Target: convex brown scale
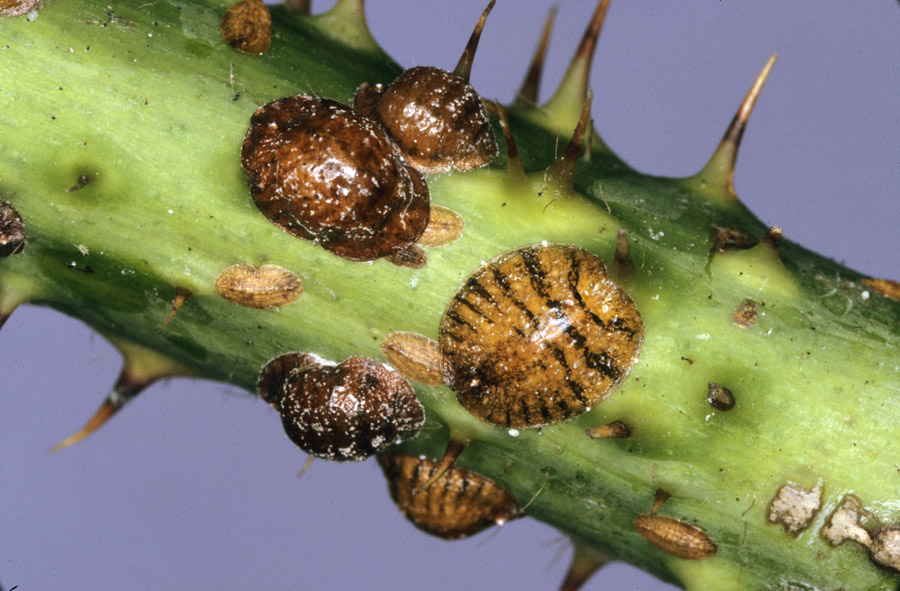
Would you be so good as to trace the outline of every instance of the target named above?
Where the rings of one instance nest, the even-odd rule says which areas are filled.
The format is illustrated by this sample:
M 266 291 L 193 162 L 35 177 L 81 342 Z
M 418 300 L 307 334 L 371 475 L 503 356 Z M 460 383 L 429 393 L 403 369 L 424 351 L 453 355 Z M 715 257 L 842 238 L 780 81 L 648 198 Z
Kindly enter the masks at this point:
M 383 130 L 375 123 L 347 106 L 331 100 L 302 96 L 294 96 L 270 102 L 256 111 L 244 141 L 241 155 L 243 168 L 250 181 L 251 195 L 257 206 L 268 219 L 293 235 L 320 243 L 327 250 L 350 260 L 372 260 L 400 252 L 413 244 L 426 228 L 429 215 L 429 196 L 426 184 L 417 172 L 400 162 Z
M 440 173 L 453 169 L 464 171 L 485 166 L 497 156 L 498 149 L 483 102 L 469 81 L 472 62 L 485 21 L 494 4 L 492 0 L 480 18 L 457 66 L 453 73 L 434 67 L 416 67 L 406 70 L 389 86 L 363 84 L 358 88 L 354 103 L 356 109 L 378 121 L 392 139 L 396 149 L 411 166 L 424 173 Z
M 534 427 L 558 422 L 586 411 L 612 393 L 626 377 L 639 355 L 644 331 L 640 314 L 629 296 L 609 279 L 602 261 L 584 249 L 564 244 L 537 244 L 506 253 L 485 264 L 463 283 L 451 300 L 441 320 L 439 337 L 441 371 L 445 382 L 468 411 L 487 422 L 506 427 Z
M 283 426 L 288 437 L 303 450 L 317 457 L 338 461 L 360 461 L 381 451 L 391 444 L 415 436 L 424 421 L 424 411 L 408 381 L 397 372 L 378 362 L 364 357 L 352 357 L 335 366 L 313 355 L 292 353 L 271 360 L 262 370 L 258 382 L 259 397 L 276 407 L 281 415 Z
M 434 67 L 414 67 L 404 72 L 385 90 L 380 85 L 359 87 L 356 108 L 368 113 L 381 124 L 392 139 L 398 151 L 411 166 L 424 173 L 439 173 L 455 169 L 463 171 L 485 166 L 497 156 L 498 149 L 488 117 L 480 97 L 468 82 L 450 72 Z
M 635 530 L 643 537 L 658 548 L 669 554 L 678 558 L 694 560 L 703 560 L 712 556 L 717 552 L 717 547 L 703 530 L 687 522 L 661 515 L 646 514 L 636 516 L 633 522 Z
M 391 497 L 407 518 L 418 528 L 430 534 L 446 539 L 455 539 L 473 535 L 491 526 L 503 523 L 520 515 L 519 505 L 511 495 L 493 481 L 474 472 L 455 467 L 449 469 L 429 487 L 424 490 L 420 489 L 438 467 L 440 462 L 407 455 L 382 453 L 377 458 L 388 481 Z

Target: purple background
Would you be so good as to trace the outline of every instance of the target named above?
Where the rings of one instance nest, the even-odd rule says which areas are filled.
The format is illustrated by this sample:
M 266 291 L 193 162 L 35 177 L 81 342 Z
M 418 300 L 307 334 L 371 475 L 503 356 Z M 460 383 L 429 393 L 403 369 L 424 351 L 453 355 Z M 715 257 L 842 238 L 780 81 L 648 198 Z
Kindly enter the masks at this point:
M 444 542 L 417 532 L 393 507 L 375 462 L 341 466 L 319 460 L 301 480 L 295 477 L 305 458 L 284 436 L 275 412 L 228 385 L 178 379 L 149 389 L 94 437 L 55 455 L 46 450 L 81 426 L 100 402 L 119 371 L 119 357 L 109 345 L 78 322 L 48 310 L 26 307 L 16 312 L 0 334 L 0 582 L 23 590 L 163 588 L 184 589 L 519 589 L 556 589 L 568 564 L 569 546 L 552 528 L 524 519 L 466 541 Z M 873 276 L 900 279 L 900 206 L 900 5 L 895 1 L 801 3 L 766 2 L 613 2 L 600 40 L 593 79 L 595 123 L 608 145 L 636 169 L 659 175 L 687 175 L 699 170 L 715 147 L 749 85 L 772 52 L 780 56 L 745 134 L 735 183 L 740 196 L 766 223 L 782 226 L 785 236 Z M 453 68 L 484 1 L 368 0 L 372 32 L 403 65 L 430 64 Z M 520 84 L 548 7 L 543 1 L 500 0 L 488 22 L 471 79 L 483 96 L 509 101 Z M 594 7 L 593 0 L 568 0 L 561 5 L 551 46 L 543 99 L 559 79 Z M 619 563 L 606 568 L 585 589 L 661 590 L 671 588 Z

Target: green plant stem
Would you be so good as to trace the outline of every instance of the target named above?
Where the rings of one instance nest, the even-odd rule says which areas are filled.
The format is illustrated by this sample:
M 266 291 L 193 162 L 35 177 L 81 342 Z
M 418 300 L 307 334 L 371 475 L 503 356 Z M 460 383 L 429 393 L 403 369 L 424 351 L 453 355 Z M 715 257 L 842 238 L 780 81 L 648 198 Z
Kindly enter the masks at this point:
M 0 311 L 25 302 L 48 305 L 80 318 L 101 332 L 161 352 L 203 375 L 254 390 L 258 370 L 271 356 L 300 349 L 338 360 L 360 353 L 379 358 L 378 341 L 389 332 L 408 329 L 434 338 L 443 308 L 463 278 L 489 258 L 512 248 L 545 240 L 581 245 L 611 264 L 617 228 L 627 228 L 636 269 L 623 286 L 639 306 L 647 330 L 643 352 L 626 385 L 592 412 L 561 425 L 512 434 L 469 417 L 447 389 L 416 386 L 432 428 L 402 447 L 439 458 L 451 427 L 476 438 L 459 462 L 503 483 L 527 508 L 526 514 L 548 522 L 580 541 L 691 589 L 836 588 L 834 572 L 859 589 L 894 589 L 895 577 L 873 566 L 858 545 L 831 548 L 817 533 L 844 493 L 852 491 L 885 523 L 897 521 L 890 428 L 900 411 L 890 401 L 900 382 L 896 350 L 900 305 L 869 291 L 854 273 L 786 241 L 778 254 L 765 246 L 709 257 L 713 227 L 730 225 L 759 240 L 767 228 L 718 186 L 643 176 L 600 154 L 579 167 L 575 182 L 579 197 L 560 197 L 540 172 L 552 162 L 556 137 L 513 110 L 513 125 L 529 178 L 524 184 L 508 180 L 502 158 L 489 169 L 429 177 L 432 201 L 460 212 L 467 224 L 463 240 L 428 252 L 428 266 L 421 270 L 345 261 L 280 231 L 261 216 L 249 199 L 237 152 L 255 107 L 275 98 L 307 91 L 348 101 L 358 82 L 389 82 L 401 70 L 380 52 L 344 46 L 304 19 L 275 8 L 272 21 L 279 40 L 265 57 L 241 55 L 224 45 L 217 27 L 224 3 L 119 3 L 111 10 L 79 2 L 50 3 L 34 23 L 19 19 L 2 22 L 9 48 L 0 54 L 0 139 L 5 155 L 0 165 L 0 193 L 24 218 L 29 238 L 25 251 L 0 263 Z M 218 297 L 211 288 L 218 271 L 237 262 L 279 264 L 300 274 L 306 290 L 300 301 L 279 311 L 246 310 Z M 701 563 L 666 556 L 633 532 L 633 516 L 649 512 L 657 487 L 674 494 L 660 512 L 701 526 L 719 546 L 716 556 Z M 790 480 L 808 488 L 824 482 L 824 505 L 807 530 L 794 539 L 766 521 L 766 507 L 778 488 Z M 583 434 L 586 428 L 620 419 L 635 427 L 632 439 L 595 441 Z M 715 411 L 705 402 L 708 382 L 726 384 L 739 402 L 730 412 Z M 748 328 L 735 327 L 731 314 L 749 297 L 759 304 L 758 323 Z M 163 333 L 159 331 L 178 286 L 193 293 Z M 68 193 L 83 175 L 89 184 Z

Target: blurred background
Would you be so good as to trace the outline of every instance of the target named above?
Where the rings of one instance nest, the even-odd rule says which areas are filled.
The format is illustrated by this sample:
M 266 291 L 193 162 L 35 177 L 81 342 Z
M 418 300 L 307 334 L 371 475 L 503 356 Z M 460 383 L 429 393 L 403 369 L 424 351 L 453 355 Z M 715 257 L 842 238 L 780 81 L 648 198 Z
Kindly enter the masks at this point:
M 554 590 L 562 579 L 572 550 L 553 528 L 522 519 L 464 541 L 446 542 L 429 537 L 410 526 L 393 506 L 375 461 L 345 466 L 319 461 L 300 479 L 296 478 L 306 456 L 286 439 L 276 412 L 231 386 L 195 380 L 176 380 L 152 386 L 92 438 L 54 455 L 47 449 L 82 426 L 100 403 L 119 372 L 120 359 L 110 345 L 79 322 L 45 309 L 22 307 L 0 332 L 0 583 L 22 590 L 229 589 Z M 711 154 L 754 78 L 772 52 L 780 55 L 744 135 L 735 182 L 739 197 L 767 224 L 783 227 L 784 236 L 872 276 L 900 279 L 900 92 L 900 5 L 895 1 L 795 3 L 761 0 L 754 2 L 613 2 L 599 41 L 592 80 L 595 125 L 608 145 L 635 169 L 656 175 L 687 176 L 697 171 Z M 454 66 L 486 1 L 367 0 L 372 33 L 401 65 Z M 481 95 L 509 102 L 519 87 L 550 5 L 544 1 L 500 0 L 487 22 L 471 78 Z M 542 99 L 547 99 L 561 77 L 594 8 L 594 0 L 562 0 L 545 71 Z M 609 565 L 585 586 L 586 590 L 660 591 L 673 588 L 625 565 Z M 313 1 L 317 13 L 334 3 Z

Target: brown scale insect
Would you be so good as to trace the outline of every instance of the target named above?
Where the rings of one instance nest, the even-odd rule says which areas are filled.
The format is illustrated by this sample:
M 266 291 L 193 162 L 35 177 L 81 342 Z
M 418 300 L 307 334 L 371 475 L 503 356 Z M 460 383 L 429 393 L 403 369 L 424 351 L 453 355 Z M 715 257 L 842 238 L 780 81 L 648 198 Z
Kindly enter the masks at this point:
M 229 8 L 223 17 L 220 27 L 226 43 L 244 53 L 261 55 L 267 53 L 270 47 L 271 39 L 271 17 L 269 9 L 262 0 L 240 0 Z
M 391 497 L 407 518 L 418 528 L 430 534 L 446 539 L 456 539 L 476 534 L 491 526 L 503 523 L 518 516 L 520 512 L 519 505 L 511 495 L 493 481 L 472 471 L 452 467 L 441 476 L 426 490 L 420 490 L 423 484 L 434 474 L 440 462 L 413 456 L 388 453 L 378 454 L 378 460 L 387 479 Z
M 472 61 L 484 23 L 494 4 L 492 0 L 480 18 L 454 73 L 432 67 L 416 67 L 406 70 L 390 86 L 362 84 L 357 91 L 354 106 L 362 113 L 378 121 L 392 139 L 397 150 L 411 166 L 424 173 L 438 173 L 448 171 L 452 168 L 463 171 L 478 168 L 491 162 L 497 156 L 498 148 L 482 100 L 469 82 Z
M 717 552 L 717 547 L 703 530 L 687 522 L 661 515 L 647 514 L 635 516 L 633 525 L 637 532 L 652 544 L 667 553 L 678 558 L 694 560 L 703 560 L 712 556 Z
M 0 257 L 7 257 L 21 251 L 24 246 L 25 240 L 25 227 L 20 215 L 8 202 L 0 202 Z
M 259 209 L 272 222 L 293 235 L 320 243 L 327 250 L 349 260 L 367 261 L 398 253 L 413 245 L 423 232 L 428 222 L 430 205 L 427 186 L 419 174 L 399 161 L 388 138 L 378 125 L 347 106 L 332 100 L 297 95 L 268 103 L 254 113 L 241 152 L 242 166 L 250 182 L 251 196 Z
M 609 395 L 620 385 L 639 356 L 644 331 L 640 314 L 629 296 L 611 281 L 601 260 L 584 249 L 569 245 L 544 243 L 521 248 L 496 257 L 469 277 L 455 293 L 440 322 L 439 337 L 441 371 L 445 382 L 468 411 L 485 421 L 505 427 L 534 427 L 558 422 L 586 411 Z
M 242 306 L 261 309 L 282 307 L 295 301 L 302 295 L 303 287 L 301 280 L 295 273 L 277 265 L 265 264 L 256 269 L 251 265 L 242 263 L 229 266 L 216 277 L 214 288 L 218 295 Z
M 734 408 L 736 403 L 734 395 L 731 390 L 715 382 L 709 382 L 706 401 L 714 408 L 721 411 L 728 411 Z
M 415 436 L 424 421 L 424 411 L 408 381 L 397 372 L 374 360 L 364 357 L 351 357 L 339 364 L 331 364 L 314 355 L 291 353 L 273 359 L 262 369 L 258 381 L 258 395 L 279 410 L 286 435 L 305 452 L 317 457 L 337 461 L 361 461 L 398 441 Z

